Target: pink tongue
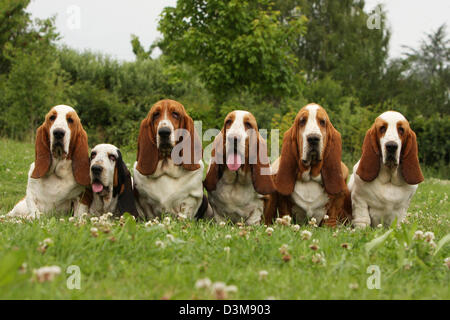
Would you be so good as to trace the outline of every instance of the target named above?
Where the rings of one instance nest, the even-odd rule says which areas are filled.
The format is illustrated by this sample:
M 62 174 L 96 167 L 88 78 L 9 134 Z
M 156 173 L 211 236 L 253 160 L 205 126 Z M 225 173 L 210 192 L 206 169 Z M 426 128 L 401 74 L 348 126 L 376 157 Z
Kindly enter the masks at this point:
M 241 164 L 241 156 L 238 154 L 229 154 L 227 158 L 227 163 L 226 163 L 229 170 L 233 171 L 237 171 L 240 168 Z
M 92 188 L 93 192 L 98 193 L 102 191 L 103 189 L 103 185 L 99 183 L 94 183 L 93 185 L 92 183 Z

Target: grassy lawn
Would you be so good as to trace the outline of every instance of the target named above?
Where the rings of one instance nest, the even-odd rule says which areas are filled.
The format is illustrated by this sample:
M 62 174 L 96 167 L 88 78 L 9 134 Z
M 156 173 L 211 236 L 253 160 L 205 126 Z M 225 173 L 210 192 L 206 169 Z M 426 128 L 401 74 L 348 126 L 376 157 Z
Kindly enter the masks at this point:
M 383 228 L 355 231 L 343 226 L 336 229 L 319 228 L 309 225 L 296 230 L 293 226 L 275 225 L 270 236 L 264 226 L 242 228 L 236 225 L 220 225 L 203 222 L 165 220 L 160 223 L 136 223 L 130 217 L 105 223 L 86 221 L 69 221 L 69 217 L 54 216 L 31 222 L 0 219 L 0 299 L 212 299 L 225 297 L 219 284 L 204 288 L 195 287 L 198 280 L 208 278 L 214 283 L 222 282 L 231 287 L 225 298 L 235 299 L 450 299 L 450 269 L 444 263 L 445 258 L 450 256 L 450 241 L 445 244 L 445 237 L 450 231 L 450 205 L 448 199 L 450 192 L 450 181 L 428 178 L 420 186 L 411 204 L 407 223 L 376 242 L 371 241 L 391 231 Z M 25 195 L 27 173 L 34 156 L 34 145 L 0 139 L 0 215 L 7 213 L 17 201 Z M 61 267 L 61 273 L 51 281 L 40 282 L 32 270 L 52 265 Z M 81 273 L 81 288 L 70 290 L 66 285 L 69 275 L 66 271 L 71 264 L 78 266 Z M 368 289 L 366 283 L 371 274 L 367 273 L 367 267 L 377 265 L 380 271 L 380 289 Z M 435 237 L 431 244 L 424 239 L 412 239 L 416 230 L 433 232 Z M 130 168 L 136 154 L 123 153 Z M 313 235 L 308 239 L 305 230 Z

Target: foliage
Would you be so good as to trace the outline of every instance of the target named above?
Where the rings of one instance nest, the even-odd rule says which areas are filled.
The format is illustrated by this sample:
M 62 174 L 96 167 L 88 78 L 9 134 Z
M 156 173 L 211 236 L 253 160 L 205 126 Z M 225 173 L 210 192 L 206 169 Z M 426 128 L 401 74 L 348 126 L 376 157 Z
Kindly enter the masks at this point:
M 305 21 L 304 17 L 286 20 L 282 23 L 279 19 L 279 12 L 273 9 L 269 0 L 246 1 L 234 0 L 227 1 L 221 0 L 206 1 L 202 0 L 179 0 L 175 8 L 171 7 L 164 8 L 158 28 L 164 37 L 158 44 L 164 54 L 177 63 L 186 63 L 192 66 L 200 75 L 206 86 L 214 95 L 217 101 L 222 101 L 231 93 L 244 89 L 263 93 L 268 98 L 276 99 L 295 92 L 299 79 L 296 73 L 296 60 L 292 52 L 295 39 L 305 32 L 304 25 Z

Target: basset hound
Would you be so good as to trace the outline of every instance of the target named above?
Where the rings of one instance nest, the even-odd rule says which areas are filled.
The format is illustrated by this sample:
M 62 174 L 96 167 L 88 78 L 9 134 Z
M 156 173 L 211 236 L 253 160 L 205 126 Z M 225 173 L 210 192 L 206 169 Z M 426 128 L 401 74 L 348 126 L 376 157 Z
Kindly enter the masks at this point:
M 100 144 L 91 149 L 90 166 L 90 182 L 91 188 L 85 193 L 81 202 L 85 205 L 84 211 L 94 215 L 101 215 L 109 212 L 118 217 L 126 212 L 138 217 L 132 185 L 132 177 L 127 167 L 122 158 L 122 154 L 116 146 L 109 144 Z
M 264 205 L 267 200 L 267 195 L 275 191 L 271 176 L 270 164 L 267 155 L 266 143 L 259 133 L 256 118 L 248 111 L 233 111 L 226 116 L 222 130 L 216 137 L 213 144 L 212 155 L 205 180 L 204 185 L 208 193 L 208 199 L 212 207 L 215 220 L 219 222 L 230 220 L 234 222 L 244 221 L 248 225 L 259 224 L 264 210 Z
M 318 225 L 322 223 L 328 226 L 335 226 L 338 220 L 344 220 L 350 218 L 351 214 L 350 195 L 346 183 L 348 175 L 348 169 L 341 161 L 342 146 L 340 133 L 334 128 L 325 109 L 316 104 L 308 104 L 299 111 L 292 126 L 284 135 L 281 156 L 272 165 L 275 185 L 278 192 L 276 200 L 280 216 L 291 215 L 297 223 L 303 223 L 308 219 L 315 218 Z M 274 216 L 265 216 L 266 223 L 270 223 Z
M 202 218 L 208 208 L 208 203 L 203 191 L 202 181 L 204 166 L 202 159 L 202 144 L 195 130 L 192 118 L 187 114 L 183 105 L 173 100 L 162 100 L 153 105 L 147 116 L 141 123 L 138 140 L 137 160 L 134 166 L 134 184 L 137 201 L 137 208 L 140 216 L 145 219 L 158 217 L 165 213 L 175 216 L 181 214 L 191 218 Z
M 418 184 L 424 180 L 419 163 L 416 137 L 407 120 L 400 112 L 389 111 L 380 115 L 372 126 L 367 132 L 363 143 L 361 159 L 355 164 L 349 183 L 351 194 L 353 210 L 353 225 L 357 227 L 376 226 L 383 223 L 387 227 L 397 218 L 398 224 L 405 218 L 411 199 L 418 188 Z
M 28 176 L 28 180 L 25 198 L 15 205 L 9 215 L 35 218 L 42 214 L 54 211 L 69 213 L 73 208 L 76 212 L 79 206 L 78 199 L 90 182 L 89 175 L 89 155 L 87 137 L 76 111 L 71 107 L 64 105 L 59 105 L 52 108 L 46 116 L 43 124 L 37 129 L 35 149 L 35 162 L 31 164 Z

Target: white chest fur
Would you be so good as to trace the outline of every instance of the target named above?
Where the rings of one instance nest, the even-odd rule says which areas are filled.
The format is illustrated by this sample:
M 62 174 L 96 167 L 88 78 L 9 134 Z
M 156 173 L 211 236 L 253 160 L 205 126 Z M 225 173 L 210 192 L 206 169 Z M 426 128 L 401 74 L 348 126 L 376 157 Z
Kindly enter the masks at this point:
M 418 185 L 410 185 L 406 183 L 400 173 L 399 168 L 394 169 L 390 169 L 382 165 L 379 174 L 376 179 L 370 182 L 363 181 L 355 172 L 358 168 L 359 162 L 355 166 L 349 184 L 349 188 L 352 196 L 353 214 L 353 223 L 357 226 L 364 226 L 369 225 L 376 226 L 381 223 L 388 225 L 396 218 L 401 222 L 406 215 L 411 199 L 417 189 Z
M 202 182 L 204 165 L 200 160 L 200 168 L 194 171 L 185 170 L 182 166 L 175 165 L 172 160 L 159 160 L 156 171 L 153 175 L 144 176 L 136 169 L 137 161 L 134 166 L 134 179 L 135 187 L 139 193 L 138 208 L 139 214 L 147 219 L 156 217 L 166 213 L 171 215 L 184 214 L 193 219 L 200 206 L 203 198 L 203 187 Z
M 217 222 L 230 220 L 236 223 L 242 220 L 249 225 L 260 223 L 263 212 L 264 205 L 263 196 L 257 193 L 254 188 L 252 181 L 251 172 L 246 172 L 241 169 L 235 172 L 226 169 L 222 177 L 218 182 L 215 190 L 209 193 L 209 201 L 213 210 L 215 219 Z
M 72 200 L 74 200 L 83 192 L 84 188 L 75 181 L 72 170 L 72 160 L 60 160 L 58 161 L 53 161 L 52 165 L 47 175 L 39 179 L 34 179 L 30 177 L 34 169 L 35 164 L 33 163 L 30 168 L 27 190 L 27 199 L 35 205 L 37 210 L 42 213 L 54 210 L 61 210 L 66 211 L 70 210 Z
M 291 195 L 291 199 L 293 203 L 292 212 L 297 222 L 301 223 L 306 219 L 315 218 L 318 224 L 321 222 L 326 213 L 326 205 L 329 200 L 328 194 L 326 193 L 322 184 L 322 178 L 320 174 L 316 177 L 311 177 L 308 171 L 302 174 L 302 179 L 297 181 L 294 188 L 294 191 Z

